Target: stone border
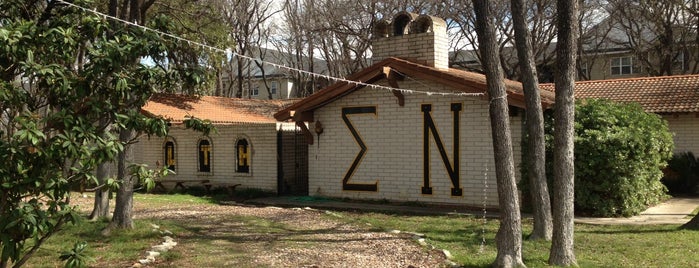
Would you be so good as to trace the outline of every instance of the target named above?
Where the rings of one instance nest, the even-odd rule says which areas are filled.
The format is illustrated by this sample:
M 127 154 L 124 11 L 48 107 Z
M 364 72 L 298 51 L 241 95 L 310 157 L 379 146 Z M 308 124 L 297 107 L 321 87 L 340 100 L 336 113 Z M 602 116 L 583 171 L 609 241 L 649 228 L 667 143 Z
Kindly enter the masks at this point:
M 163 237 L 164 241 L 160 244 L 152 246 L 151 249 L 146 251 L 146 256 L 144 259 L 140 259 L 135 263 L 131 266 L 136 268 L 144 266 L 155 262 L 155 258 L 159 256 L 163 253 L 168 251 L 175 247 L 177 244 L 171 236 L 169 236 L 173 234 L 168 230 L 160 230 L 160 226 L 151 223 L 154 232 L 159 232 Z

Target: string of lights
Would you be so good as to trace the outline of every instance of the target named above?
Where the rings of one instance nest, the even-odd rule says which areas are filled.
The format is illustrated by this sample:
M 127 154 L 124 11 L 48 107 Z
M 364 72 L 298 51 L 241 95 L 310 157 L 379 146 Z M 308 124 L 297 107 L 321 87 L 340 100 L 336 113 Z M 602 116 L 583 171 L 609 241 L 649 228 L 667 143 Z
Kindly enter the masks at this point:
M 152 32 L 178 41 L 187 43 L 189 45 L 195 45 L 213 52 L 218 52 L 226 54 L 231 53 L 232 56 L 250 61 L 255 61 L 292 72 L 304 74 L 317 78 L 322 78 L 338 82 L 343 82 L 359 86 L 369 87 L 375 89 L 380 89 L 392 91 L 398 91 L 405 94 L 412 94 L 416 93 L 430 96 L 434 95 L 441 96 L 483 96 L 483 93 L 449 92 L 437 92 L 395 88 L 391 87 L 367 83 L 360 81 L 356 81 L 313 72 L 287 66 L 282 64 L 266 61 L 237 53 L 232 51 L 218 48 L 206 44 L 191 40 L 172 34 L 164 32 L 131 22 L 90 9 L 62 0 L 56 0 L 56 1 L 75 8 L 109 19 L 121 22 L 130 26 L 139 28 L 143 30 Z

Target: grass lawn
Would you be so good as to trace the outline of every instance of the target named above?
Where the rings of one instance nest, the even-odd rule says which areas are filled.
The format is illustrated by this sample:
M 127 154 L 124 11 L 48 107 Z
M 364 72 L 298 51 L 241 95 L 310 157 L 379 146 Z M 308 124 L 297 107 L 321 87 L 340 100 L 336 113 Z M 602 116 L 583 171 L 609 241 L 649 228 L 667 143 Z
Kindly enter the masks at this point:
M 576 224 L 575 245 L 576 256 L 580 267 L 699 267 L 699 231 L 678 230 L 679 225 L 596 225 Z M 482 219 L 462 216 L 418 216 L 392 215 L 373 213 L 353 213 L 351 219 L 357 223 L 367 223 L 385 230 L 395 229 L 426 234 L 426 241 L 438 248 L 450 250 L 456 262 L 467 267 L 487 267 L 496 257 L 495 233 L 497 232 L 498 224 L 497 220 L 489 219 L 485 225 Z M 525 239 L 523 245 L 523 255 L 525 264 L 529 267 L 546 267 L 550 242 L 532 242 Z M 524 234 L 531 233 L 532 221 L 524 219 Z
M 115 233 L 109 237 L 102 236 L 99 231 L 107 225 L 106 221 L 89 222 L 85 221 L 75 226 L 70 226 L 49 240 L 28 263 L 26 267 L 63 267 L 58 258 L 59 252 L 71 248 L 76 241 L 87 241 L 89 245 L 88 252 L 96 261 L 90 264 L 95 267 L 116 266 L 127 267 L 143 256 L 144 251 L 163 240 L 160 235 L 152 230 L 151 222 L 174 232 L 175 240 L 187 238 L 192 246 L 178 245 L 179 249 L 166 253 L 158 258 L 171 263 L 186 263 L 194 267 L 216 267 L 227 266 L 224 262 L 216 263 L 219 255 L 244 259 L 249 258 L 235 248 L 244 246 L 245 241 L 220 241 L 200 233 L 191 223 L 172 220 L 142 219 L 136 221 L 136 229 L 124 232 Z M 581 267 L 699 267 L 699 231 L 679 230 L 677 225 L 622 225 L 606 226 L 577 224 L 576 228 L 575 249 L 578 262 Z M 481 218 L 465 216 L 417 216 L 374 213 L 334 212 L 342 217 L 326 216 L 335 220 L 364 226 L 370 225 L 377 230 L 400 230 L 426 234 L 426 241 L 437 248 L 450 250 L 456 262 L 467 267 L 487 267 L 496 257 L 495 234 L 499 225 L 495 219 L 489 219 L 485 224 Z M 152 207 L 178 203 L 205 204 L 215 205 L 213 199 L 184 195 L 150 195 L 136 194 L 135 203 Z M 525 264 L 529 267 L 546 267 L 550 242 L 533 242 L 524 240 L 523 253 Z M 238 223 L 261 233 L 285 232 L 284 223 L 249 217 L 231 217 L 220 220 L 234 224 Z M 524 234 L 531 232 L 531 221 L 524 219 Z M 222 242 L 229 243 L 225 252 L 221 252 Z

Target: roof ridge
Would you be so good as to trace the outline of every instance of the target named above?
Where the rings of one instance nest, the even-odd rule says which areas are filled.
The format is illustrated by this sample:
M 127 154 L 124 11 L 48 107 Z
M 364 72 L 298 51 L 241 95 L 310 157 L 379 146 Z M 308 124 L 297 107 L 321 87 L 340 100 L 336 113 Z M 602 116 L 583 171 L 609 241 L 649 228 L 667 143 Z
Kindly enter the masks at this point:
M 194 94 L 192 95 L 180 93 L 157 92 L 152 95 L 154 96 L 167 97 L 169 96 L 195 99 L 202 100 L 205 98 L 231 100 L 251 101 L 254 102 L 267 102 L 271 103 L 275 102 L 298 101 L 300 98 L 280 99 L 266 99 L 246 98 L 228 97 L 224 96 L 206 95 L 202 95 Z
M 156 93 L 141 109 L 141 111 L 151 116 L 162 116 L 174 122 L 178 122 L 189 116 L 193 116 L 204 119 L 208 119 L 214 123 L 268 123 L 277 122 L 272 115 L 277 111 L 294 102 L 276 99 L 271 100 L 265 99 L 254 99 L 232 98 L 220 96 L 200 96 L 172 93 Z
M 656 80 L 666 80 L 671 79 L 684 78 L 699 77 L 699 74 L 682 74 L 678 75 L 654 76 L 636 77 L 622 78 L 610 79 L 594 80 L 576 81 L 576 84 L 588 84 L 601 83 L 618 82 L 633 81 Z M 545 83 L 548 84 L 556 84 L 554 83 Z

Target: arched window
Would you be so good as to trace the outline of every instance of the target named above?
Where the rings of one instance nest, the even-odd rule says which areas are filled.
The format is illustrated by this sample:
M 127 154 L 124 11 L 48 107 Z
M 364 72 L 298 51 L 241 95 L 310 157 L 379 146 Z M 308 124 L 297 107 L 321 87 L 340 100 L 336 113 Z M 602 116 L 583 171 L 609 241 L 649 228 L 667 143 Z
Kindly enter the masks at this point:
M 172 171 L 176 170 L 175 144 L 173 140 L 168 139 L 165 143 L 163 149 L 164 163 L 167 168 Z
M 236 146 L 237 150 L 236 151 L 237 164 L 236 165 L 236 172 L 243 173 L 249 173 L 250 169 L 251 152 L 249 144 L 246 139 L 241 139 L 237 141 Z
M 212 147 L 210 141 L 206 139 L 203 139 L 199 141 L 198 148 L 198 154 L 199 172 L 211 172 L 211 157 Z

